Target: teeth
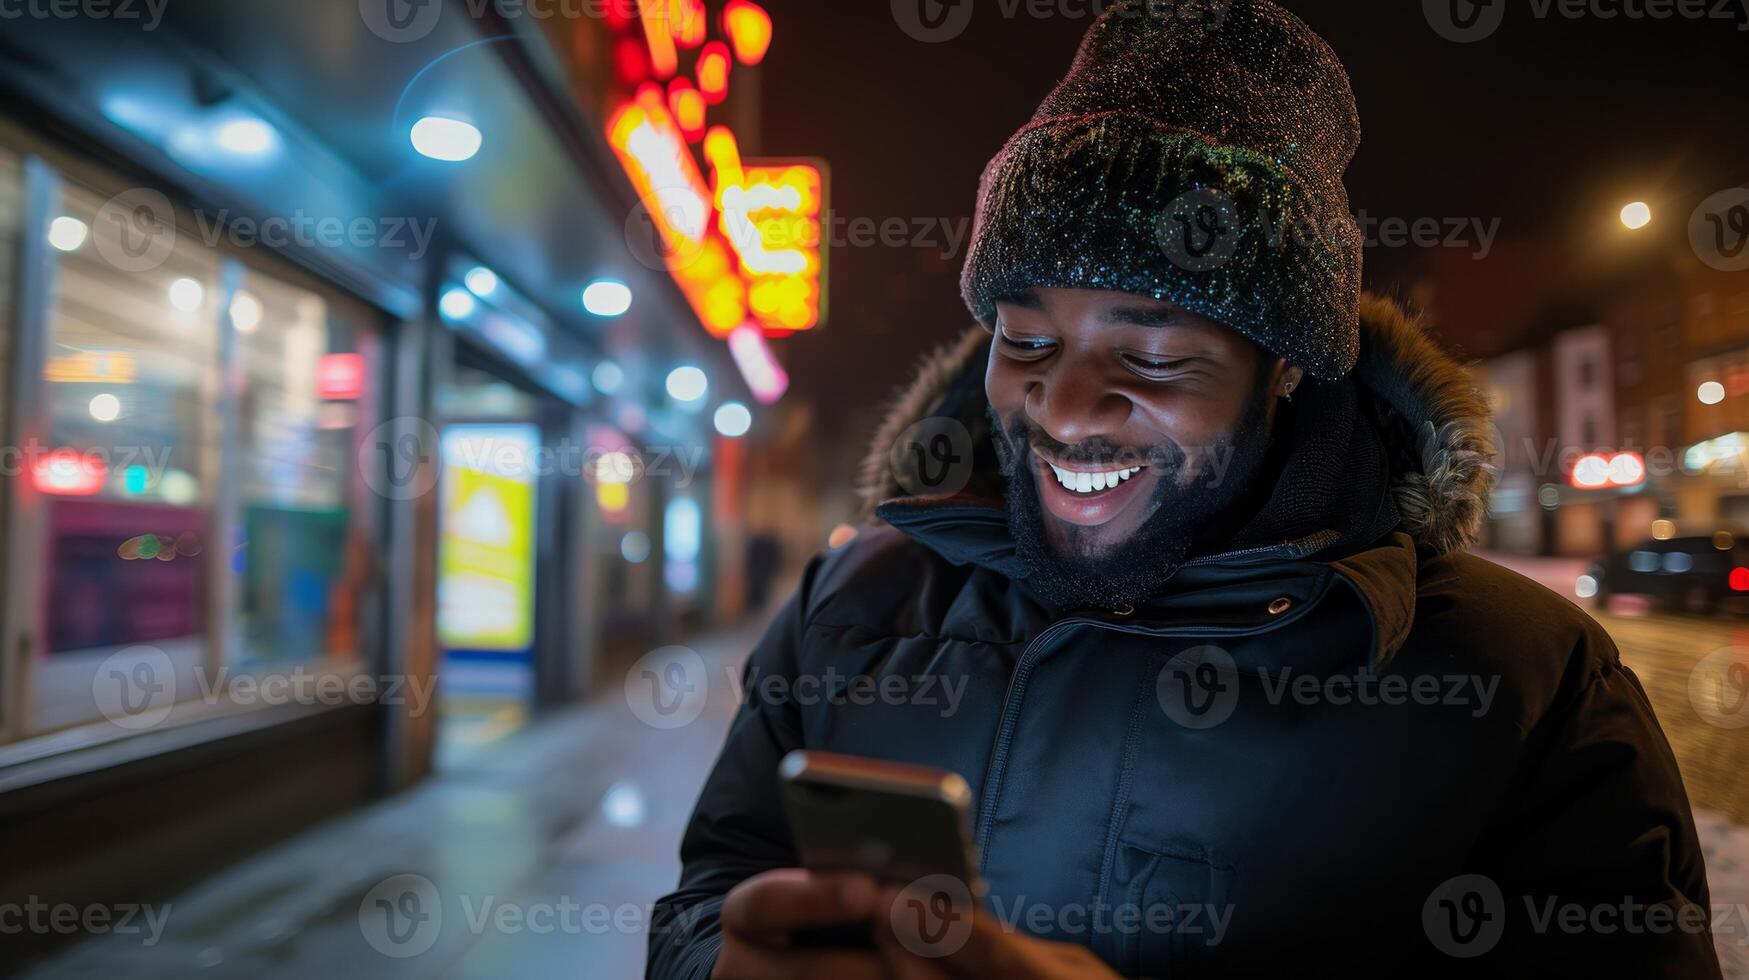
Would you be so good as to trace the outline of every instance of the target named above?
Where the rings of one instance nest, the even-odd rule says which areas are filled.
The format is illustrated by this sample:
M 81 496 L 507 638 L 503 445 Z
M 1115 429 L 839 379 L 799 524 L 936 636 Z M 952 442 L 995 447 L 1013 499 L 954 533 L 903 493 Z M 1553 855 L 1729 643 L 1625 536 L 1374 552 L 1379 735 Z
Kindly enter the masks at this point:
M 1074 492 L 1084 494 L 1102 491 L 1113 488 L 1140 472 L 1141 467 L 1134 467 L 1098 473 L 1073 472 L 1052 464 L 1051 469 L 1061 485 Z

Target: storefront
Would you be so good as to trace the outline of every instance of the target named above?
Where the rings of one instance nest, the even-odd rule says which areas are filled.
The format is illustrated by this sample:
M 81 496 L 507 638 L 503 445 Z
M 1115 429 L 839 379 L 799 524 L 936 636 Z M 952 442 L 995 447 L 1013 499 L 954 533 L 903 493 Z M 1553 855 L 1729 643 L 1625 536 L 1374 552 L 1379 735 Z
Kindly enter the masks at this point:
M 480 47 L 481 22 L 454 16 L 420 42 L 391 42 L 349 17 L 313 23 L 285 4 L 283 31 L 238 30 L 230 4 L 194 0 L 174 8 L 149 47 L 127 23 L 56 21 L 30 25 L 40 61 L 0 66 L 0 313 L 1 549 L 6 597 L 0 619 L 0 886 L 51 881 L 66 900 L 152 897 L 254 846 L 422 777 L 454 730 L 484 737 L 589 692 L 605 645 L 645 645 L 707 594 L 711 408 L 754 399 L 669 274 L 630 255 L 624 221 L 637 199 L 599 125 L 566 118 L 519 46 L 542 41 L 526 25 Z M 486 146 L 471 160 L 441 160 L 408 131 L 439 110 L 481 120 Z M 665 383 L 681 370 L 708 378 L 708 394 L 673 398 Z M 586 294 L 609 282 L 629 301 L 609 312 Z M 85 65 L 76 89 L 44 65 Z

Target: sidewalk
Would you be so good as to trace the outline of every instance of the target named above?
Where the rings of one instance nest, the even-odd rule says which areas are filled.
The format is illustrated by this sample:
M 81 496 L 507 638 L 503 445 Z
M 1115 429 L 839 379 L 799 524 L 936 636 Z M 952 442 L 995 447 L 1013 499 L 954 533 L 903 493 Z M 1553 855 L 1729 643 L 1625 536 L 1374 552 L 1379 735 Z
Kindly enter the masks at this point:
M 411 790 L 275 846 L 170 901 L 160 937 L 110 935 L 89 939 L 26 975 L 44 978 L 265 978 L 634 978 L 642 975 L 648 908 L 678 877 L 677 841 L 736 707 L 723 671 L 741 663 L 763 626 L 762 622 L 692 644 L 709 669 L 708 700 L 696 722 L 669 729 L 654 728 L 635 717 L 622 690 L 605 688 L 592 704 L 551 715 L 494 745 L 463 755 L 460 762 Z

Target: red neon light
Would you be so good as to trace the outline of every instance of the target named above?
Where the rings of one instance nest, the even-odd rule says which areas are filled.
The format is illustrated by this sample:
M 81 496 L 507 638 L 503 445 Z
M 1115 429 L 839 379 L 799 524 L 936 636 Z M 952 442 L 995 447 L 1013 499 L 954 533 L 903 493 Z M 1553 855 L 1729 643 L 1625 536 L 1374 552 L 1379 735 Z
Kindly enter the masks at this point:
M 1644 461 L 1640 454 L 1631 452 L 1621 452 L 1609 459 L 1609 474 L 1610 482 L 1618 486 L 1626 487 L 1638 485 L 1644 481 L 1646 472 Z
M 628 28 L 637 16 L 637 0 L 610 0 L 602 6 L 603 21 L 611 30 L 618 31 Z
M 737 59 L 744 65 L 753 66 L 759 64 L 768 52 L 773 36 L 772 22 L 769 14 L 759 5 L 748 0 L 731 0 L 724 8 L 722 23 L 724 33 L 729 39 Z
M 734 330 L 728 337 L 728 344 L 733 359 L 756 399 L 762 404 L 772 404 L 780 400 L 789 387 L 790 379 L 775 357 L 758 324 L 749 323 Z
M 646 45 L 634 37 L 621 37 L 614 42 L 614 60 L 616 76 L 623 84 L 634 85 L 649 80 L 652 71 Z
M 678 70 L 678 56 L 673 36 L 668 28 L 667 0 L 638 0 L 638 8 L 649 51 L 652 70 L 657 78 L 668 78 Z
M 730 48 L 721 41 L 713 41 L 705 45 L 699 56 L 696 68 L 698 87 L 708 104 L 719 104 L 727 98 L 730 72 L 733 63 Z
M 1582 489 L 1594 489 L 1606 486 L 1609 482 L 1609 464 L 1606 458 L 1598 454 L 1590 454 L 1580 458 L 1575 464 L 1570 477 L 1571 484 Z
M 659 86 L 641 87 L 637 101 L 618 108 L 607 124 L 608 137 L 664 243 L 666 264 L 703 324 L 713 336 L 723 337 L 747 318 L 746 287 L 738 275 L 729 246 L 713 228 L 713 195 L 686 144 L 686 138 L 669 112 Z
M 706 35 L 707 15 L 703 0 L 669 0 L 670 32 L 679 47 L 690 49 L 696 48 L 703 43 Z
M 1572 485 L 1581 489 L 1597 489 L 1611 486 L 1623 488 L 1637 486 L 1645 481 L 1646 470 L 1643 458 L 1640 454 L 1632 452 L 1622 452 L 1611 455 L 1596 453 L 1588 454 L 1577 460 L 1569 476 Z
M 316 378 L 317 393 L 320 398 L 337 401 L 354 401 L 360 398 L 363 392 L 365 369 L 363 355 L 356 353 L 325 354 L 318 363 Z
M 687 78 L 681 77 L 671 80 L 668 91 L 669 105 L 676 124 L 681 130 L 688 142 L 697 142 L 703 138 L 705 133 L 706 100 Z
M 32 471 L 33 484 L 40 493 L 59 496 L 92 496 L 98 494 L 107 482 L 107 470 L 101 461 L 69 449 L 60 449 L 35 462 Z

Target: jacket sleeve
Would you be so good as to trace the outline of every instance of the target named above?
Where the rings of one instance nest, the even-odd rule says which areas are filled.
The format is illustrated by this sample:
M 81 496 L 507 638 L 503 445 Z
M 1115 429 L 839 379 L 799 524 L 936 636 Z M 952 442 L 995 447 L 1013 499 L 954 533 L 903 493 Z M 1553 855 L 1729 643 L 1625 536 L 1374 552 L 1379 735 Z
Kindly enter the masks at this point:
M 709 976 L 721 944 L 719 915 L 725 894 L 740 881 L 766 870 L 797 864 L 780 798 L 777 771 L 784 754 L 802 745 L 800 722 L 795 708 L 785 695 L 795 677 L 809 589 L 818 565 L 818 558 L 809 567 L 800 590 L 779 613 L 753 651 L 743 674 L 743 701 L 734 718 L 721 753 L 702 790 L 681 843 L 683 869 L 678 889 L 657 902 L 651 920 L 646 975 L 651 980 L 693 980 Z
M 1610 976 L 1704 980 L 1721 976 L 1712 937 L 1708 886 L 1692 813 L 1673 754 L 1638 677 L 1622 663 L 1608 634 L 1593 623 L 1544 722 L 1531 731 L 1510 818 L 1479 857 L 1482 872 L 1500 883 L 1505 929 L 1496 952 L 1471 964 L 1490 973 L 1538 965 L 1553 971 L 1541 975 Z

